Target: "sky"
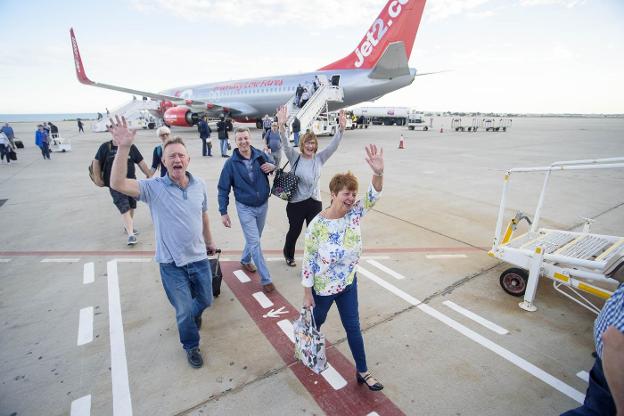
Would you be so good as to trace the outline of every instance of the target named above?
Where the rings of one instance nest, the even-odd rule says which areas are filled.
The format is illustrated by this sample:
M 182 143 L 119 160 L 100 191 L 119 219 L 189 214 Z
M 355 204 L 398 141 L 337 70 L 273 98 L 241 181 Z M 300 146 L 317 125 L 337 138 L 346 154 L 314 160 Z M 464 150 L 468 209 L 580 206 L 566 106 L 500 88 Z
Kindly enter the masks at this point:
M 387 0 L 228 0 L 110 0 L 105 2 L 0 0 L 1 31 L 0 38 L 0 114 L 99 112 L 115 108 L 132 99 L 131 95 L 82 85 L 76 80 L 69 36 L 70 27 L 74 28 L 87 74 L 94 81 L 155 92 L 177 86 L 312 71 L 351 53 L 385 4 Z M 418 77 L 411 85 L 362 106 L 400 106 L 433 111 L 465 111 L 531 113 L 624 113 L 624 1 L 618 0 L 428 0 L 409 61 L 419 72 L 446 71 L 437 74 Z

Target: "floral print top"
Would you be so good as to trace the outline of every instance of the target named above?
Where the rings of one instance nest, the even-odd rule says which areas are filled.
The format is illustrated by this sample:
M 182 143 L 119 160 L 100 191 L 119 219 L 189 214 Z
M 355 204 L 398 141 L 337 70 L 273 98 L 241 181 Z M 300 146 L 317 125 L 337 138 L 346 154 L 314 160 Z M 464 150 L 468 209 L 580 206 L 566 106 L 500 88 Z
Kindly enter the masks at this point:
M 382 193 L 376 191 L 371 182 L 364 200 L 358 200 L 344 217 L 337 219 L 327 219 L 320 214 L 315 217 L 308 226 L 306 231 L 302 273 L 302 284 L 306 287 L 313 287 L 317 295 L 326 296 L 340 293 L 353 281 L 362 250 L 361 231 L 360 227 L 361 219 L 375 204 Z

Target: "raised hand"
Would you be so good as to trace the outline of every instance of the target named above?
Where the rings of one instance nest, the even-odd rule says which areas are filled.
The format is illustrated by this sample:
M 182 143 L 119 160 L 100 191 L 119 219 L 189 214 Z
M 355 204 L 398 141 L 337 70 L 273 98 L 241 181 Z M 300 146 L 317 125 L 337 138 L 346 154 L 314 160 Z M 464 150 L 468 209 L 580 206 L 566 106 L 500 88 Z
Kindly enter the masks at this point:
M 277 110 L 277 118 L 278 126 L 281 127 L 285 125 L 287 121 L 288 116 L 287 112 L 287 108 L 284 104 L 284 106 L 280 106 Z
M 113 135 L 113 145 L 119 146 L 130 147 L 135 139 L 136 130 L 130 130 L 127 125 L 127 121 L 123 115 L 120 120 L 118 115 L 115 116 L 115 121 L 110 117 L 111 126 L 107 129 Z
M 379 176 L 383 175 L 384 168 L 383 149 L 380 147 L 378 150 L 376 145 L 372 144 L 366 146 L 366 161 L 373 171 L 375 175 Z
M 346 127 L 346 115 L 344 110 L 340 110 L 339 115 L 339 128 L 341 132 L 345 132 L 344 131 Z

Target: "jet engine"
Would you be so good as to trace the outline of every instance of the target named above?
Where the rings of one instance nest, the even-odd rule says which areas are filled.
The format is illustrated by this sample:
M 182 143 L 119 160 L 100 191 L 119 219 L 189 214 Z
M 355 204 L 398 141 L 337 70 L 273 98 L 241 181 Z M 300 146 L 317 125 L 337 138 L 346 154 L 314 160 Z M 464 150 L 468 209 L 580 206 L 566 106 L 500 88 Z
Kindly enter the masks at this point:
M 164 121 L 167 125 L 172 126 L 189 127 L 194 125 L 198 123 L 200 119 L 200 115 L 197 113 L 193 113 L 188 107 L 182 106 L 175 106 L 177 107 L 168 108 L 165 112 L 163 116 Z

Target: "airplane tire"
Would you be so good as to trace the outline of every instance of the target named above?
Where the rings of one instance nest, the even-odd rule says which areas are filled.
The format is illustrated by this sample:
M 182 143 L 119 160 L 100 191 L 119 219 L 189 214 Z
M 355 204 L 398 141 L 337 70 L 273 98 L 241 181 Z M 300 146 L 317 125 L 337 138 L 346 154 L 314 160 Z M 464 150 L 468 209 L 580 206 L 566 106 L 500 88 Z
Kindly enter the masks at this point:
M 524 269 L 516 268 L 511 268 L 504 271 L 500 276 L 499 282 L 503 290 L 508 294 L 515 297 L 522 297 L 525 293 L 527 285 L 528 279 L 528 273 Z

